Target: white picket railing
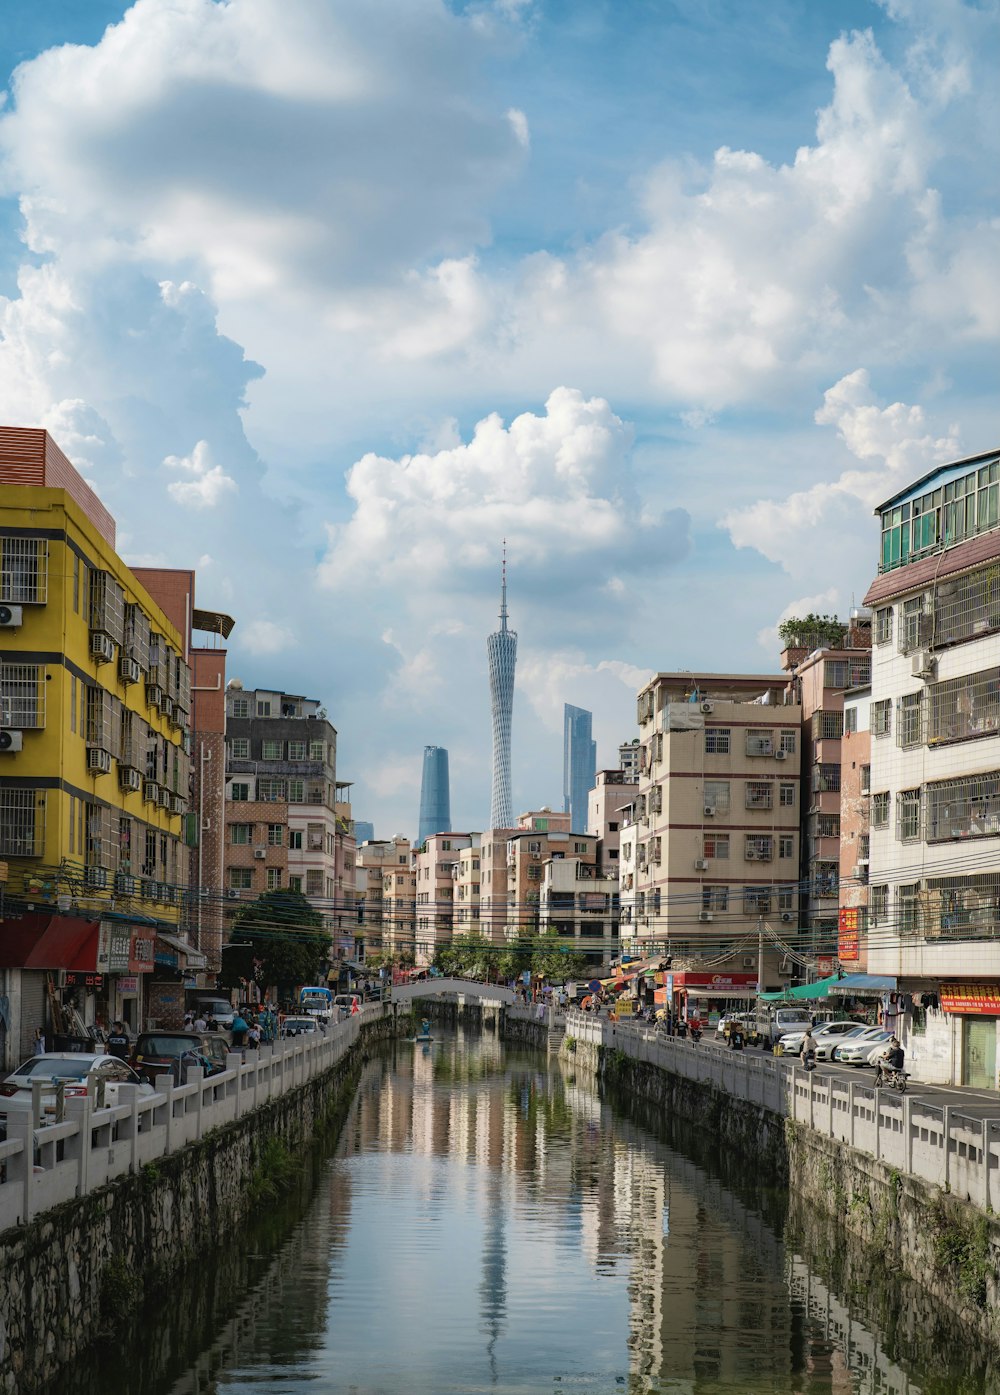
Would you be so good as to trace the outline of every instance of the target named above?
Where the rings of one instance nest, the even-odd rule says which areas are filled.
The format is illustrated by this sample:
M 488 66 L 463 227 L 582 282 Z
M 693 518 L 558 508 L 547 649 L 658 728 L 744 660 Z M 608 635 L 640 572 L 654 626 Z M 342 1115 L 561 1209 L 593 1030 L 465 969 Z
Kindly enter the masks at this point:
M 189 1069 L 186 1084 L 176 1086 L 169 1075 L 160 1076 L 154 1093 L 148 1095 L 135 1086 L 120 1086 L 117 1104 L 97 1109 L 91 1096 L 66 1099 L 64 1120 L 36 1127 L 31 1112 L 7 1115 L 7 1140 L 0 1143 L 0 1230 L 25 1222 L 56 1205 L 92 1191 L 200 1139 L 211 1130 L 239 1119 L 264 1103 L 294 1089 L 337 1064 L 356 1041 L 362 1024 L 383 1016 L 382 1004 L 364 1004 L 359 1013 L 331 1026 L 325 1032 L 290 1038 L 252 1051 L 230 1053 L 226 1070 L 206 1078 L 200 1069 Z
M 958 1106 L 937 1106 L 921 1099 L 815 1071 L 806 1072 L 794 1057 L 780 1058 L 727 1050 L 705 1040 L 697 1045 L 643 1025 L 615 1021 L 572 1010 L 565 1016 L 568 1037 L 617 1050 L 681 1077 L 700 1082 L 866 1152 L 898 1170 L 945 1188 L 985 1210 L 995 1206 L 1000 1196 L 1000 1120 L 967 1118 Z

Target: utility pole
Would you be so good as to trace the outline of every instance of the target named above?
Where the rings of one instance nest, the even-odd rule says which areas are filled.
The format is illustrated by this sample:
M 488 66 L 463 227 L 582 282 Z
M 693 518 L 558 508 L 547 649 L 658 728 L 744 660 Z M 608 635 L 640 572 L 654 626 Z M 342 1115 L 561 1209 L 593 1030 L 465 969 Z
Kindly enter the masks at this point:
M 764 991 L 764 920 L 762 914 L 758 918 L 758 960 L 757 983 L 758 1000 Z

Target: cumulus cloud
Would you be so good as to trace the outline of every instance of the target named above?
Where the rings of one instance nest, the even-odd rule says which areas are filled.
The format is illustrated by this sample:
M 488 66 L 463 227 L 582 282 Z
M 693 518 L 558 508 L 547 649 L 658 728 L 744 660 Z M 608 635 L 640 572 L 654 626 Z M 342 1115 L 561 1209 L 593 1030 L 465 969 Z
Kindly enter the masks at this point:
M 257 656 L 269 656 L 281 653 L 289 649 L 296 642 L 290 627 L 259 617 L 240 622 L 239 634 L 240 646 L 251 654 Z
M 167 487 L 169 495 L 177 502 L 187 507 L 202 509 L 215 507 L 228 495 L 237 491 L 236 481 L 224 472 L 221 466 L 213 463 L 211 453 L 207 441 L 201 440 L 196 443 L 191 455 L 185 457 L 167 456 L 163 462 L 166 468 L 183 472 L 191 478 L 173 481 Z

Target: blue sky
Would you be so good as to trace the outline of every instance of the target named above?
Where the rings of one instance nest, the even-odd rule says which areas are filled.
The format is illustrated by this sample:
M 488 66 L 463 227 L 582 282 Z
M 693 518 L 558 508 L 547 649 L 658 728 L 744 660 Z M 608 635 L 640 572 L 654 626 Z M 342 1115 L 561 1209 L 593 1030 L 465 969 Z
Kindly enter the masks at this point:
M 451 0 L 139 0 L 134 6 L 73 0 L 0 0 L 0 420 L 48 426 L 114 511 L 129 559 L 199 566 L 199 600 L 235 613 L 231 673 L 323 698 L 341 734 L 341 777 L 355 780 L 355 812 L 384 835 L 415 830 L 422 745 L 450 748 L 455 824 L 478 829 L 488 814 L 489 722 L 484 639 L 496 619 L 500 538 L 509 538 L 511 617 L 521 636 L 514 727 L 514 802 L 522 809 L 560 800 L 562 702 L 593 708 L 602 765 L 634 731 L 634 689 L 651 669 L 773 670 L 777 621 L 800 608 L 847 609 L 877 565 L 871 505 L 936 462 L 995 445 L 997 340 L 1000 335 L 998 0 L 858 0 L 803 5 L 799 0 Z

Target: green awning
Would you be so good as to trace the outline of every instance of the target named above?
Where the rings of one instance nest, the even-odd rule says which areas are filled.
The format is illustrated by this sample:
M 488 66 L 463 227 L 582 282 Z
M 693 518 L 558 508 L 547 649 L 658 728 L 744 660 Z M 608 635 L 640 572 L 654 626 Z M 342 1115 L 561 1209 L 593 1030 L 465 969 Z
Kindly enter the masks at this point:
M 812 983 L 760 995 L 762 1000 L 772 1002 L 781 1000 L 800 1001 L 809 1001 L 827 997 L 834 985 L 841 981 L 836 974 L 825 979 Z

